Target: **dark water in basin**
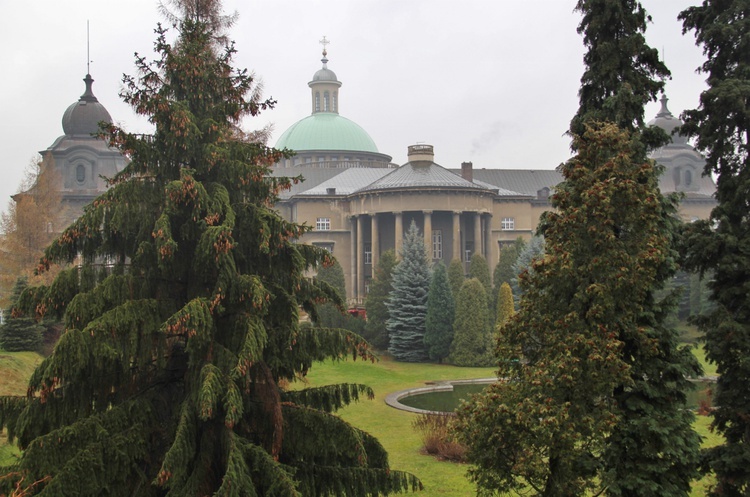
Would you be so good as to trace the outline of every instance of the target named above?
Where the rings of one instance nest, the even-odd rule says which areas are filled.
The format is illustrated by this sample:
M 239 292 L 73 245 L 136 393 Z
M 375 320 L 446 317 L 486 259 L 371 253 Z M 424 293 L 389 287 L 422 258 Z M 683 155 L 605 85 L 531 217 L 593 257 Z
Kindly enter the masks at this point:
M 454 411 L 458 406 L 460 401 L 467 398 L 472 394 L 478 393 L 488 386 L 487 384 L 459 384 L 454 386 L 453 391 L 426 392 L 428 393 L 417 394 L 399 399 L 401 404 L 411 407 L 426 410 L 446 412 Z M 695 409 L 699 407 L 702 401 L 706 402 L 709 407 L 711 404 L 711 396 L 710 391 L 715 382 L 705 380 L 694 380 L 695 389 L 687 393 L 687 404 L 691 409 Z

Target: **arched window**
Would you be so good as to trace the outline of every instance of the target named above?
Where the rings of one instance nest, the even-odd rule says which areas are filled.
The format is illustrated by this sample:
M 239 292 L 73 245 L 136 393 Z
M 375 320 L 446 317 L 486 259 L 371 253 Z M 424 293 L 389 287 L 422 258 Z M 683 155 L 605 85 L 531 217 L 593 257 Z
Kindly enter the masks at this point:
M 334 91 L 333 96 L 333 112 L 338 112 L 337 91 Z
M 692 183 L 692 171 L 690 170 L 685 170 L 685 176 L 684 174 L 685 180 L 685 184 L 686 186 L 690 186 Z
M 330 110 L 330 100 L 329 93 L 327 90 L 324 94 L 324 110 L 325 112 L 329 112 Z
M 80 164 L 76 166 L 76 180 L 79 184 L 83 184 L 85 182 L 86 170 L 84 165 Z
M 319 92 L 316 92 L 315 95 L 315 112 L 319 112 L 320 110 L 320 96 Z

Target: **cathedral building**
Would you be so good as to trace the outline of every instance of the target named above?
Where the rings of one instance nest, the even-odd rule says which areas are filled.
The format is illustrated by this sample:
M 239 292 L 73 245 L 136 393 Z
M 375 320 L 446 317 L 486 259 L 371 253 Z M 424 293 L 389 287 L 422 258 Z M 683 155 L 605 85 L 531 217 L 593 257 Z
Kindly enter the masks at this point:
M 390 163 L 391 157 L 381 154 L 365 130 L 339 114 L 341 83 L 328 67 L 327 53 L 324 49 L 321 68 L 307 85 L 311 88 L 311 115 L 294 124 L 281 135 L 274 147 L 296 151 L 296 155 L 273 166 L 274 176 L 301 176 L 305 179 L 283 195 L 278 207 L 286 219 L 313 227 L 301 240 L 331 251 L 344 269 L 349 307 L 362 307 L 379 255 L 388 249 L 399 251 L 406 230 L 413 221 L 423 235 L 429 260 L 433 263 L 458 259 L 467 264 L 474 253 L 482 254 L 492 267 L 497 263 L 502 245 L 512 243 L 517 237 L 531 238 L 542 212 L 550 208 L 549 196 L 562 177 L 557 170 L 475 169 L 471 162 L 462 163 L 459 168 L 449 169 L 436 162 L 436 153 L 433 145 L 417 144 L 408 147 L 408 162 L 400 166 Z M 655 152 L 654 156 L 665 168 L 660 187 L 664 193 L 684 192 L 681 214 L 686 220 L 707 217 L 715 203 L 713 196 L 715 187 L 710 178 L 701 177 L 703 158 L 681 137 L 675 136 L 671 144 Z M 670 113 L 663 97 L 662 109 L 650 124 L 660 126 L 671 133 L 681 122 Z

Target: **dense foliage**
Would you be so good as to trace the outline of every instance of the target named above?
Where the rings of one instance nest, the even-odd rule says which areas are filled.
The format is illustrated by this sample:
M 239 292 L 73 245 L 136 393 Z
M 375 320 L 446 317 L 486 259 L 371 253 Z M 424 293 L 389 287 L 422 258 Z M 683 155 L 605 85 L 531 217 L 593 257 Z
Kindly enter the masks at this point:
M 425 325 L 426 329 L 424 337 L 424 341 L 430 360 L 441 362 L 448 356 L 453 338 L 453 324 L 455 316 L 455 303 L 452 295 L 445 265 L 440 262 L 433 269 L 429 290 Z
M 30 380 L 28 397 L 1 399 L 0 421 L 24 451 L 18 463 L 4 470 L 1 493 L 37 482 L 27 494 L 93 496 L 375 495 L 419 486 L 415 477 L 389 469 L 387 455 L 377 440 L 333 415 L 334 410 L 373 392 L 365 386 L 349 384 L 299 390 L 283 388 L 306 374 L 314 361 L 348 356 L 370 358 L 365 342 L 345 331 L 298 326 L 299 307 L 313 313 L 315 304 L 338 296 L 304 275 L 333 262 L 326 251 L 296 242 L 306 228 L 283 220 L 272 207 L 280 191 L 290 186 L 290 180 L 269 178 L 268 169 L 282 154 L 253 141 L 238 128 L 243 117 L 255 115 L 273 103 L 261 100 L 249 73 L 232 69 L 233 46 L 223 47 L 218 1 L 176 2 L 183 15 L 175 25 L 179 37 L 171 44 L 163 28 L 157 28 L 156 62 L 137 57 L 138 77 L 125 77 L 124 99 L 156 127 L 153 136 L 134 135 L 114 126 L 106 128 L 107 139 L 131 159 L 102 196 L 46 250 L 40 269 L 55 261 L 69 262 L 80 255 L 84 266 L 63 271 L 51 286 L 28 289 L 21 298 L 22 309 L 40 315 L 64 315 L 66 329 L 53 354 L 41 364 Z M 115 262 L 112 272 L 93 274 L 104 257 Z
M 510 319 L 515 312 L 513 296 L 511 288 L 507 282 L 504 282 L 499 288 L 497 305 L 495 327 L 497 331 Z
M 546 213 L 542 224 L 546 241 L 546 255 L 520 276 L 525 290 L 519 310 L 504 327 L 498 338 L 499 378 L 512 379 L 494 384 L 459 413 L 459 426 L 474 466 L 470 473 L 481 489 L 500 491 L 530 491 L 536 495 L 578 496 L 601 485 L 615 495 L 634 478 L 658 469 L 639 489 L 629 489 L 630 495 L 654 495 L 658 485 L 666 495 L 687 493 L 691 471 L 698 440 L 689 427 L 692 414 L 684 408 L 685 369 L 660 367 L 667 354 L 689 355 L 689 351 L 677 351 L 661 342 L 672 336 L 657 329 L 659 316 L 642 312 L 652 301 L 654 284 L 671 263 L 670 230 L 665 228 L 674 205 L 662 201 L 652 163 L 632 161 L 634 145 L 631 135 L 609 124 L 590 129 L 577 144 L 578 154 L 562 167 L 565 181 L 551 200 L 558 211 Z M 631 444 L 638 441 L 643 447 L 631 447 L 641 459 L 611 449 L 614 439 Z M 624 475 L 606 458 L 617 453 L 633 475 Z M 627 408 L 644 412 L 643 417 L 627 416 Z M 627 393 L 629 405 L 623 407 L 619 392 Z M 631 468 L 633 461 L 646 467 Z
M 470 448 L 471 474 L 481 490 L 519 490 L 547 496 L 572 496 L 598 490 L 609 495 L 684 496 L 689 492 L 691 479 L 695 478 L 699 438 L 691 429 L 692 413 L 684 408 L 686 391 L 690 386 L 686 376 L 698 372 L 699 367 L 688 351 L 678 348 L 677 333 L 665 323 L 677 300 L 673 294 L 657 297 L 675 273 L 676 199 L 663 197 L 658 188 L 659 168 L 646 158 L 649 149 L 664 144 L 668 138 L 662 130 L 644 127 L 643 105 L 654 100 L 668 71 L 645 41 L 647 14 L 637 0 L 578 0 L 576 8 L 583 16 L 579 26 L 586 48 L 579 109 L 570 126 L 574 157 L 561 167 L 564 179 L 550 200 L 557 211 L 543 214 L 538 231 L 545 237 L 545 255 L 520 275 L 522 295 L 519 311 L 503 329 L 498 342 L 499 377 L 512 380 L 495 384 L 460 413 L 460 429 Z
M 516 276 L 514 272 L 513 267 L 519 255 L 526 246 L 526 242 L 520 237 L 512 244 L 505 245 L 500 249 L 499 259 L 493 271 L 493 304 L 497 307 L 498 292 L 503 283 L 512 284 L 512 280 Z
M 392 274 L 397 262 L 394 250 L 389 250 L 381 254 L 375 268 L 370 288 L 365 304 L 368 319 L 362 336 L 374 347 L 379 350 L 387 350 L 389 345 L 389 337 L 386 325 L 389 316 L 386 304 L 392 289 Z
M 682 131 L 697 138 L 696 147 L 706 155 L 705 174 L 715 174 L 717 187 L 716 197 L 718 204 L 708 220 L 695 223 L 688 228 L 685 242 L 688 266 L 712 277 L 709 284 L 713 306 L 696 322 L 704 333 L 707 358 L 718 366 L 719 379 L 714 397 L 713 428 L 724 437 L 726 442 L 705 452 L 703 460 L 703 470 L 713 472 L 718 480 L 712 495 L 737 496 L 750 494 L 750 347 L 750 304 L 748 286 L 750 279 L 750 209 L 748 202 L 750 187 L 750 50 L 750 4 L 745 0 L 706 0 L 699 6 L 689 8 L 680 14 L 685 30 L 695 31 L 697 44 L 702 45 L 706 60 L 699 70 L 707 75 L 708 89 L 701 94 L 699 108 L 684 113 Z
M 459 259 L 453 258 L 448 267 L 448 277 L 452 295 L 456 298 L 466 278 L 465 273 L 464 264 Z
M 4 322 L 0 327 L 0 349 L 10 352 L 21 351 L 36 351 L 41 347 L 44 326 L 37 324 L 33 318 L 17 316 L 14 316 L 13 309 L 18 303 L 19 298 L 22 292 L 27 286 L 27 281 L 25 277 L 21 277 L 17 279 L 12 291 L 10 305 L 3 313 Z
M 398 361 L 411 362 L 427 362 L 428 354 L 424 341 L 428 294 L 430 282 L 430 275 L 423 238 L 413 221 L 404 237 L 402 249 L 400 255 L 401 259 L 394 269 L 392 279 L 392 290 L 386 305 L 389 313 L 387 324 L 390 340 L 388 352 Z
M 449 362 L 457 366 L 467 367 L 490 366 L 493 362 L 493 336 L 490 330 L 487 303 L 487 295 L 481 282 L 474 277 L 465 281 L 460 290 L 456 299 L 456 305 L 453 340 L 450 349 Z

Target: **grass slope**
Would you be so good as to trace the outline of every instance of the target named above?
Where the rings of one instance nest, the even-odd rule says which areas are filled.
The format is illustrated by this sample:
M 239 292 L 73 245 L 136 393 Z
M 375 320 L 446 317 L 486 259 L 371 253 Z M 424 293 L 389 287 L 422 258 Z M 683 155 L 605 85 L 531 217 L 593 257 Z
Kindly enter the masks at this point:
M 466 478 L 467 465 L 440 461 L 420 453 L 421 441 L 411 425 L 417 415 L 389 407 L 384 401 L 386 395 L 395 391 L 424 386 L 426 381 L 492 377 L 494 373 L 494 368 L 460 368 L 452 366 L 431 364 L 399 363 L 387 358 L 382 358 L 379 362 L 372 364 L 360 361 L 327 362 L 315 364 L 307 377 L 308 387 L 348 382 L 365 383 L 373 388 L 376 396 L 373 401 L 364 400 L 343 409 L 337 413 L 349 423 L 377 437 L 389 453 L 391 468 L 412 472 L 420 478 L 425 486 L 425 491 L 417 495 L 425 497 L 457 497 L 477 494 L 474 486 Z M 721 444 L 721 438 L 709 431 L 710 417 L 698 416 L 694 427 L 704 439 L 703 447 Z M 706 496 L 706 489 L 712 480 L 708 476 L 695 484 L 691 497 Z M 693 349 L 696 353 L 701 353 L 703 349 Z M 295 385 L 296 389 L 306 385 Z
M 34 352 L 7 352 L 0 350 L 0 396 L 5 396 L 24 395 L 27 388 L 27 383 L 36 366 L 43 359 L 40 355 Z M 7 436 L 4 429 L 0 433 L 0 467 L 12 463 L 18 452 L 16 446 L 7 444 Z

